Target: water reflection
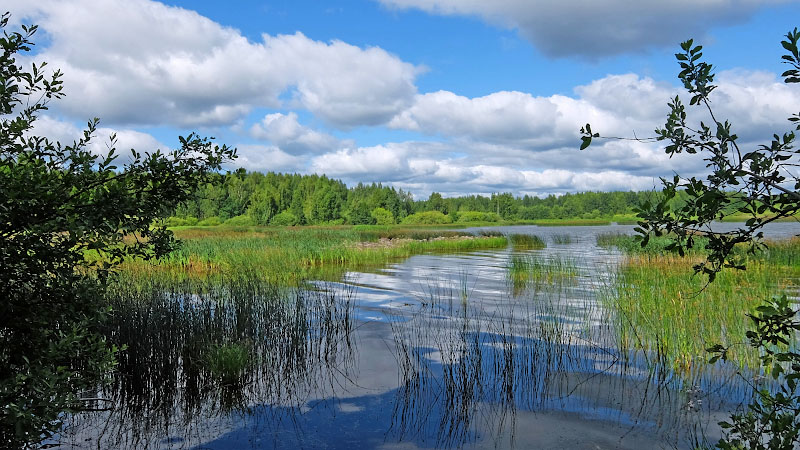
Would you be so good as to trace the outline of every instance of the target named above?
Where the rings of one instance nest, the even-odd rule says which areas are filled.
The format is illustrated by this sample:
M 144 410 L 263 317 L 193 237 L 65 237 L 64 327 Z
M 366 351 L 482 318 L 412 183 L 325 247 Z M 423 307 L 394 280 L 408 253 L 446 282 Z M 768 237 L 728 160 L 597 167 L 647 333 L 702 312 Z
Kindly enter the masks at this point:
M 657 353 L 643 353 L 622 347 L 612 326 L 616 322 L 597 300 L 597 293 L 611 284 L 621 254 L 595 245 L 597 234 L 612 231 L 630 232 L 632 227 L 503 228 L 505 232 L 536 233 L 548 243 L 545 249 L 515 252 L 510 249 L 453 255 L 419 255 L 372 272 L 348 273 L 341 281 L 311 283 L 304 289 L 285 289 L 244 279 L 207 282 L 162 283 L 155 280 L 118 285 L 113 323 L 106 333 L 115 344 L 127 346 L 110 388 L 92 395 L 110 401 L 97 404 L 113 408 L 71 417 L 60 441 L 66 446 L 92 448 L 590 448 L 694 447 L 704 435 L 714 442 L 717 422 L 726 412 L 747 399 L 748 389 L 731 367 L 698 365 L 678 374 Z M 531 278 L 520 284 L 508 275 L 514 256 L 570 261 L 569 277 Z M 780 232 L 795 234 L 796 226 Z
M 300 411 L 309 399 L 330 395 L 352 369 L 355 342 L 351 339 L 353 298 L 351 289 L 326 289 L 322 286 L 315 290 L 285 289 L 248 279 L 171 282 L 122 280 L 114 289 L 113 319 L 109 322 L 106 336 L 120 348 L 118 371 L 107 388 L 95 395 L 113 406 L 112 410 L 72 417 L 61 437 L 63 443 L 78 446 L 88 442 L 99 448 L 149 448 L 197 445 L 218 435 L 252 413 L 252 406 L 260 404 L 283 405 L 291 410 Z

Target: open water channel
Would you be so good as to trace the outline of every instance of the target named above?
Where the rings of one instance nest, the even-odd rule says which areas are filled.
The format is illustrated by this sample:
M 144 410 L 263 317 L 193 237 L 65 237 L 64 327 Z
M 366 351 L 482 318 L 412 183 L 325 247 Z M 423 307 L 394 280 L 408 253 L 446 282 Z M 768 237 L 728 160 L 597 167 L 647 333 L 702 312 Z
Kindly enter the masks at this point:
M 95 393 L 111 402 L 98 402 L 96 411 L 70 417 L 57 443 L 66 448 L 182 448 L 215 449 L 263 448 L 384 449 L 448 448 L 692 448 L 704 439 L 714 443 L 720 434 L 715 423 L 747 399 L 748 390 L 733 368 L 718 365 L 679 375 L 647 354 L 617 348 L 611 313 L 603 308 L 600 297 L 611 285 L 622 256 L 618 251 L 595 245 L 599 233 L 633 233 L 630 226 L 585 227 L 493 227 L 493 231 L 536 234 L 547 243 L 546 249 L 525 251 L 545 260 L 569 261 L 573 277 L 519 285 L 508 280 L 508 266 L 515 253 L 511 248 L 456 254 L 420 254 L 369 272 L 349 272 L 337 282 L 314 282 L 304 291 L 279 293 L 293 300 L 266 309 L 257 300 L 275 294 L 260 287 L 244 287 L 252 306 L 228 311 L 214 300 L 239 288 L 190 292 L 181 289 L 162 297 L 158 307 L 144 314 L 158 338 L 148 338 L 148 326 L 139 321 L 114 333 L 129 333 L 130 351 L 110 391 Z M 205 380 L 191 358 L 191 328 L 210 322 L 239 327 L 260 357 L 238 381 L 220 384 Z M 800 232 L 797 224 L 774 224 L 766 231 L 769 237 L 788 237 Z M 196 322 L 175 319 L 189 314 L 198 317 Z

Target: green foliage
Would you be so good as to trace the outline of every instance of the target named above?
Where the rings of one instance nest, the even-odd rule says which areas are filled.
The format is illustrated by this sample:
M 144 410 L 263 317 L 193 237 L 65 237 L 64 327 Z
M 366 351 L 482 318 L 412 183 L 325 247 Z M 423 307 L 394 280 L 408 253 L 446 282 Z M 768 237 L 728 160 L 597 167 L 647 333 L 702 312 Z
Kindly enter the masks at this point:
M 212 375 L 219 379 L 222 384 L 233 385 L 237 384 L 250 361 L 250 353 L 248 349 L 245 345 L 238 343 L 226 343 L 212 346 L 205 355 L 205 364 Z
M 681 70 L 678 77 L 692 96 L 689 105 L 699 107 L 709 114 L 710 124 L 689 125 L 686 108 L 678 96 L 669 102 L 670 111 L 665 126 L 656 130 L 655 140 L 668 142 L 664 150 L 670 156 L 682 153 L 703 155 L 711 172 L 704 180 L 695 177 L 685 178 L 676 175 L 671 179 L 661 179 L 664 187 L 661 197 L 641 204 L 637 210 L 640 219 L 639 226 L 644 246 L 651 235 L 658 236 L 669 233 L 674 236 L 672 248 L 681 253 L 694 246 L 699 233 L 706 235 L 710 252 L 706 260 L 695 265 L 694 271 L 706 274 L 711 281 L 723 267 L 744 268 L 732 249 L 740 244 L 747 244 L 752 252 L 761 247 L 761 228 L 766 224 L 779 219 L 796 215 L 800 210 L 800 177 L 792 170 L 798 162 L 798 151 L 794 149 L 795 130 L 773 135 L 771 142 L 750 150 L 739 148 L 738 138 L 729 122 L 720 120 L 715 116 L 709 96 L 715 89 L 712 65 L 702 61 L 702 48 L 690 40 L 681 44 L 681 52 L 676 54 Z M 796 83 L 799 79 L 795 76 L 800 64 L 797 51 L 798 30 L 787 33 L 782 45 L 789 52 L 781 59 L 794 68 L 783 73 L 786 83 Z M 745 226 L 730 232 L 716 233 L 707 226 L 714 220 L 722 220 L 729 215 L 746 216 Z M 586 126 L 582 131 L 584 144 L 597 137 Z M 800 129 L 800 115 L 796 114 L 788 119 L 796 131 Z
M 390 225 L 395 223 L 394 217 L 392 213 L 384 208 L 379 207 L 372 210 L 371 217 L 375 220 L 375 224 L 380 225 Z
M 233 217 L 232 217 L 224 222 L 225 225 L 234 226 L 252 226 L 256 225 L 256 221 L 250 216 L 245 214 Z
M 197 217 L 204 218 L 217 216 L 223 220 L 239 215 L 246 214 L 252 217 L 258 225 L 266 225 L 280 212 L 289 211 L 298 218 L 299 224 L 312 225 L 343 223 L 358 225 L 376 224 L 371 212 L 380 207 L 391 212 L 396 224 L 412 213 L 438 211 L 451 217 L 451 221 L 460 223 L 479 222 L 497 222 L 501 220 L 554 220 L 606 218 L 605 223 L 610 222 L 615 215 L 630 215 L 633 207 L 653 195 L 646 192 L 594 192 L 572 193 L 542 198 L 528 196 L 514 197 L 509 193 L 495 194 L 489 197 L 477 195 L 445 198 L 435 192 L 426 200 L 414 201 L 409 193 L 379 184 L 360 184 L 348 189 L 341 181 L 317 175 L 308 175 L 249 172 L 240 169 L 226 174 L 214 174 L 208 183 L 201 185 L 190 200 L 176 209 L 173 214 L 177 218 Z
M 760 351 L 761 364 L 773 379 L 780 380 L 781 384 L 777 391 L 752 385 L 756 395 L 754 400 L 746 410 L 732 415 L 729 421 L 719 423 L 726 430 L 724 437 L 718 442 L 717 447 L 723 449 L 794 449 L 800 441 L 800 393 L 797 388 L 800 377 L 800 354 L 796 350 L 795 333 L 800 331 L 800 320 L 796 320 L 797 312 L 784 294 L 757 308 L 756 313 L 747 315 L 752 319 L 755 329 L 747 332 L 750 345 Z M 715 355 L 711 361 L 728 358 L 729 347 L 715 345 L 707 350 Z
M 298 217 L 288 211 L 284 211 L 274 216 L 270 221 L 270 225 L 279 226 L 293 226 L 298 225 L 300 221 Z
M 495 213 L 490 212 L 488 213 L 484 212 L 472 211 L 461 211 L 457 213 L 457 218 L 456 222 L 460 223 L 481 222 L 498 222 L 502 219 Z
M 96 388 L 113 366 L 117 349 L 107 344 L 98 330 L 108 312 L 104 296 L 108 280 L 117 264 L 129 258 L 156 258 L 176 248 L 172 234 L 165 227 L 152 224 L 167 215 L 191 195 L 198 183 L 206 181 L 222 162 L 235 156 L 235 151 L 215 145 L 193 134 L 180 139 L 180 147 L 170 152 L 131 153 L 128 163 L 118 164 L 112 136 L 107 156 L 97 156 L 88 149 L 99 120 L 91 120 L 80 139 L 67 146 L 32 134 L 35 121 L 53 99 L 63 98 L 61 72 L 57 70 L 46 76 L 43 63 L 26 68 L 16 62 L 18 54 L 30 51 L 36 27 L 23 26 L 21 32 L 5 32 L 9 17 L 6 13 L 0 20 L 4 32 L 0 40 L 0 174 L 0 298 L 0 426 L 0 448 L 32 447 L 58 430 L 63 413 L 82 410 L 85 404 L 78 393 Z M 90 251 L 100 256 L 89 263 L 84 256 Z
M 452 223 L 452 219 L 448 216 L 439 211 L 427 211 L 423 212 L 412 214 L 403 219 L 402 224 L 447 224 Z
M 539 236 L 527 234 L 510 234 L 509 239 L 511 243 L 514 250 L 544 249 L 546 247 L 546 243 Z
M 217 216 L 212 216 L 199 221 L 196 226 L 203 226 L 201 227 L 210 226 L 217 226 L 222 224 L 223 222 L 221 218 Z
M 691 96 L 689 106 L 700 107 L 711 122 L 688 124 L 686 108 L 678 95 L 669 102 L 670 112 L 663 128 L 657 129 L 654 140 L 667 142 L 665 150 L 669 157 L 682 153 L 703 155 L 710 173 L 705 179 L 674 177 L 662 180 L 664 188 L 660 198 L 644 202 L 637 210 L 642 247 L 647 246 L 651 237 L 669 236 L 671 241 L 667 248 L 681 255 L 698 244 L 698 235 L 703 235 L 708 253 L 705 259 L 694 265 L 694 272 L 705 274 L 711 283 L 724 268 L 745 269 L 745 256 L 738 249 L 745 247 L 751 255 L 764 248 L 762 227 L 773 221 L 796 216 L 800 210 L 800 176 L 796 171 L 799 151 L 794 148 L 795 132 L 800 130 L 800 113 L 789 117 L 790 130 L 782 134 L 774 134 L 770 143 L 751 149 L 741 149 L 731 123 L 716 118 L 709 95 L 715 90 L 713 66 L 702 60 L 702 47 L 689 40 L 681 43 L 681 51 L 675 55 L 681 69 L 678 77 Z M 785 296 L 759 307 L 756 315 L 750 315 L 757 329 L 746 334 L 752 346 L 762 351 L 761 365 L 782 383 L 777 393 L 752 385 L 757 397 L 747 411 L 732 416 L 730 422 L 720 423 L 728 431 L 716 446 L 720 448 L 791 449 L 800 444 L 800 405 L 796 389 L 800 360 L 797 353 L 789 350 L 796 345 L 794 334 L 800 327 L 794 318 L 795 313 Z M 781 60 L 791 67 L 782 74 L 786 83 L 800 83 L 800 32 L 796 28 L 786 34 L 781 44 L 787 52 Z M 710 226 L 712 221 L 732 216 L 746 216 L 745 226 L 730 232 L 715 232 Z M 587 148 L 598 135 L 588 124 L 581 129 L 582 149 Z M 717 354 L 710 360 L 726 359 L 728 347 L 718 344 L 708 350 Z

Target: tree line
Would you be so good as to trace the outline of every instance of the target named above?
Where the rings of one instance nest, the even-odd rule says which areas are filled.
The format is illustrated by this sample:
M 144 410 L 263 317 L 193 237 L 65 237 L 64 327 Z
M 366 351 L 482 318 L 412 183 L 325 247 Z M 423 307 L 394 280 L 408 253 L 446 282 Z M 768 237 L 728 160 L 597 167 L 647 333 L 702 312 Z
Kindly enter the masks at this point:
M 217 174 L 208 182 L 198 187 L 191 199 L 176 209 L 168 221 L 168 225 L 213 225 L 223 223 L 238 225 L 300 225 L 347 224 L 437 223 L 514 220 L 567 219 L 591 219 L 631 213 L 635 207 L 654 194 L 650 191 L 638 192 L 588 192 L 553 195 L 542 198 L 527 195 L 515 196 L 510 193 L 496 193 L 489 196 L 473 195 L 446 198 L 434 191 L 426 200 L 415 200 L 409 192 L 379 183 L 364 184 L 348 187 L 342 181 L 318 175 L 249 172 L 242 169 L 222 174 Z

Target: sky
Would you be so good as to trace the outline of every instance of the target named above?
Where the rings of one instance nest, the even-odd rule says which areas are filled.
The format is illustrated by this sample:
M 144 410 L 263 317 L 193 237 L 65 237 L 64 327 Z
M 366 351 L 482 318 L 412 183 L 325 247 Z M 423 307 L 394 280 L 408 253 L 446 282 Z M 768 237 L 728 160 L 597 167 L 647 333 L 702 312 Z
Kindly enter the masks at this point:
M 586 123 L 605 136 L 646 137 L 665 121 L 669 98 L 686 94 L 677 79 L 679 42 L 691 38 L 704 46 L 704 58 L 716 66 L 718 87 L 711 96 L 716 116 L 730 121 L 743 146 L 750 149 L 789 129 L 786 118 L 799 111 L 800 86 L 783 84 L 780 39 L 800 23 L 800 0 L 650 0 L 590 0 L 381 0 L 175 1 L 164 3 L 142 0 L 5 0 L 2 7 L 12 13 L 10 30 L 22 24 L 39 24 L 33 51 L 17 59 L 24 64 L 45 62 L 64 73 L 65 95 L 37 120 L 34 132 L 66 143 L 78 138 L 88 119 L 99 117 L 102 122 L 91 148 L 99 154 L 108 150 L 108 136 L 115 132 L 118 151 L 168 149 L 178 144 L 178 137 L 196 132 L 238 149 L 239 157 L 227 168 L 326 175 L 352 184 L 378 182 L 400 188 L 423 200 L 433 191 L 448 196 L 502 192 L 543 196 L 568 192 L 654 189 L 662 176 L 704 174 L 704 161 L 695 155 L 666 156 L 662 143 L 603 140 L 580 152 L 580 127 Z M 709 121 L 701 109 L 691 110 L 691 119 Z

